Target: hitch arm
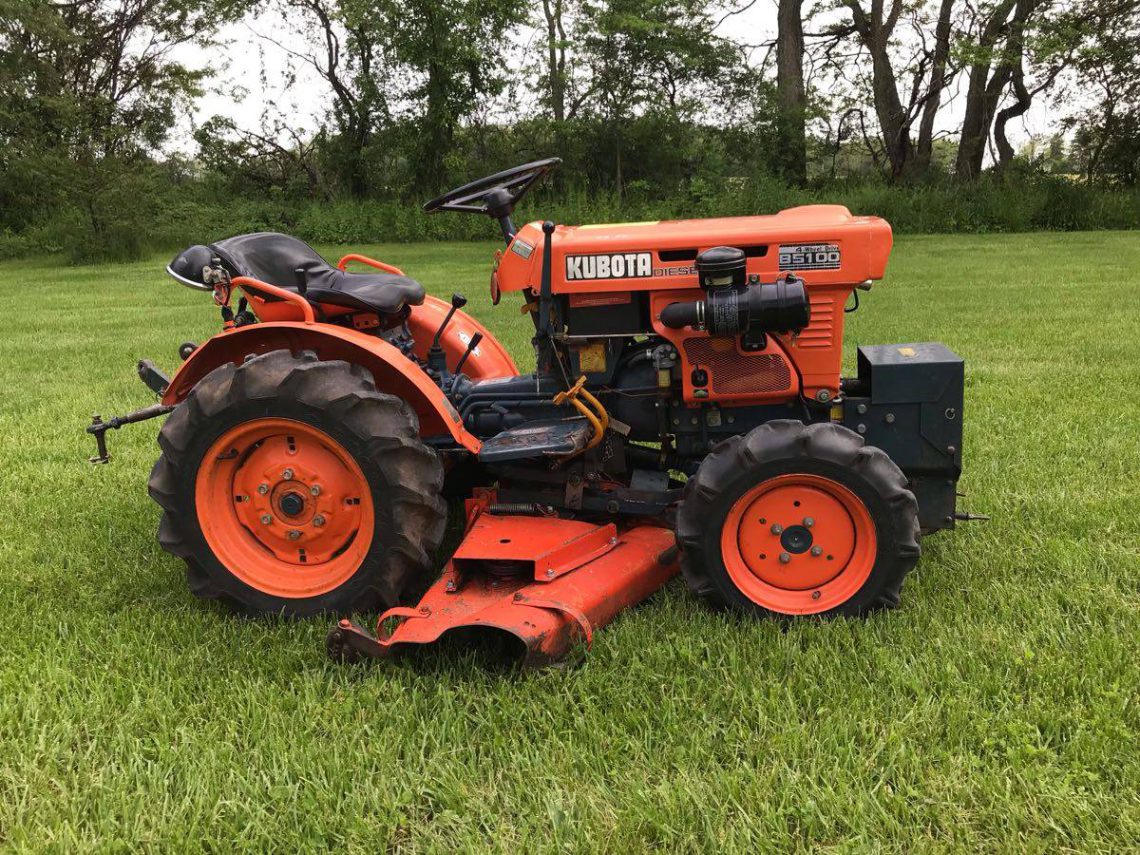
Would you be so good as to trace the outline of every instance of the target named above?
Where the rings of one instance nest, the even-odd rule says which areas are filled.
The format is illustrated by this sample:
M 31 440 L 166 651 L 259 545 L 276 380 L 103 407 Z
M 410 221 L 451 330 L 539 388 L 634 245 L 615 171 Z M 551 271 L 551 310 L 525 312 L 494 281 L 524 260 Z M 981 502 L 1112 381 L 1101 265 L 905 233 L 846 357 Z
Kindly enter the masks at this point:
M 97 455 L 88 459 L 90 463 L 97 464 L 105 464 L 111 460 L 106 443 L 106 430 L 117 429 L 125 425 L 144 421 L 164 415 L 174 410 L 174 405 L 154 404 L 121 416 L 116 416 L 104 422 L 99 414 L 93 415 L 91 424 L 87 426 L 86 432 L 94 436 L 97 444 Z

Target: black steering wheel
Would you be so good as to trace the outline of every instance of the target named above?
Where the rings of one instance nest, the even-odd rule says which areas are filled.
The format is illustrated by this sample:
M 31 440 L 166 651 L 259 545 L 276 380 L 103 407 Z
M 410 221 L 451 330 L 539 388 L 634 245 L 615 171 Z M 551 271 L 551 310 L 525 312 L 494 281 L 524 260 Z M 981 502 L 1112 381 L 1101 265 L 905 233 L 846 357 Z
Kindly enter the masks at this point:
M 484 214 L 500 220 L 509 216 L 515 206 L 534 184 L 556 168 L 561 162 L 561 158 L 553 157 L 520 165 L 471 182 L 450 191 L 424 204 L 423 210 L 428 213 L 447 211 L 466 213 Z

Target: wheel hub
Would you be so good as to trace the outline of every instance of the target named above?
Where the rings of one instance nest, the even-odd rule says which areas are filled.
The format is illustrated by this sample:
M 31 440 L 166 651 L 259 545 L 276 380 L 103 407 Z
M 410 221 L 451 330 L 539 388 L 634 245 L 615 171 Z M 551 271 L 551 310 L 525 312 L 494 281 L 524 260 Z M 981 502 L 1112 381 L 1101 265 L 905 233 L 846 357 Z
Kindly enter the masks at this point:
M 812 545 L 813 539 L 810 529 L 802 525 L 792 525 L 785 529 L 780 538 L 780 542 L 783 549 L 792 554 L 801 554 L 808 551 Z
M 279 501 L 278 506 L 281 512 L 285 515 L 291 517 L 296 517 L 301 515 L 305 508 L 305 503 L 303 497 L 297 493 L 291 491 L 284 494 Z
M 203 459 L 198 476 L 197 500 L 199 521 L 213 552 L 231 572 L 254 587 L 281 596 L 309 596 L 338 586 L 356 571 L 372 543 L 374 520 L 369 485 L 352 456 L 326 433 L 310 425 L 286 419 L 258 419 L 238 425 L 222 435 Z
M 774 611 L 792 614 L 818 613 L 834 607 L 856 592 L 868 576 L 874 563 L 876 537 L 873 523 L 864 505 L 849 489 L 831 479 L 806 473 L 780 476 L 759 483 L 738 499 L 725 519 L 721 545 L 726 570 L 739 589 L 753 601 Z

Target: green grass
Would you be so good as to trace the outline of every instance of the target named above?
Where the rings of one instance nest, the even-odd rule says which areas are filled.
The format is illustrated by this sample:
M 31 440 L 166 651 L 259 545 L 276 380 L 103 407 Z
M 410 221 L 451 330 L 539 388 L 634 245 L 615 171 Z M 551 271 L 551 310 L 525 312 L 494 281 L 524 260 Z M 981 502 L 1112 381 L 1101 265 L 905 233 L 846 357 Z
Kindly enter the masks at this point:
M 111 434 L 113 464 L 89 468 L 83 427 L 92 412 L 122 412 L 149 401 L 132 368 L 144 355 L 172 368 L 178 342 L 202 339 L 217 327 L 209 299 L 166 280 L 160 260 L 120 267 L 64 267 L 40 260 L 0 264 L 0 395 L 0 844 L 16 849 L 263 849 L 592 851 L 671 850 L 1128 850 L 1140 840 L 1140 412 L 1135 400 L 1140 368 L 1140 243 L 1133 234 L 1070 234 L 900 239 L 888 274 L 851 318 L 848 344 L 944 340 L 967 359 L 965 507 L 995 518 L 929 539 L 900 610 L 861 622 L 799 623 L 788 629 L 711 614 L 677 582 L 600 633 L 586 663 L 576 670 L 504 675 L 456 651 L 372 669 L 345 669 L 326 662 L 322 648 L 327 622 L 245 621 L 190 598 L 178 563 L 155 544 L 157 510 L 145 494 L 157 423 Z M 524 321 L 509 300 L 492 312 L 485 294 L 490 244 L 365 247 L 419 277 L 438 295 L 458 287 L 527 365 Z

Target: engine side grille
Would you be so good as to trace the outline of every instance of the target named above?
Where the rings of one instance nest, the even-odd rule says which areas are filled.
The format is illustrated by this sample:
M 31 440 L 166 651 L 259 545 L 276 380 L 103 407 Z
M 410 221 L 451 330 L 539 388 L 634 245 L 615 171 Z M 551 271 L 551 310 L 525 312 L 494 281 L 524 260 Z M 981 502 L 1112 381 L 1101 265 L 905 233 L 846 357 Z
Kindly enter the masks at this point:
M 810 297 L 811 319 L 809 325 L 798 335 L 798 346 L 804 348 L 830 348 L 833 342 L 835 314 L 836 310 L 834 298 L 828 295 Z
M 763 353 L 745 355 L 739 354 L 732 339 L 692 338 L 684 342 L 685 355 L 690 364 L 707 369 L 711 375 L 711 391 L 717 395 L 782 392 L 791 387 L 791 374 L 787 363 L 779 354 Z

